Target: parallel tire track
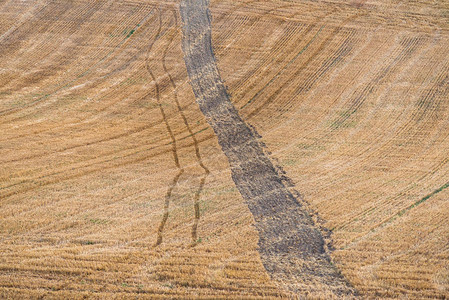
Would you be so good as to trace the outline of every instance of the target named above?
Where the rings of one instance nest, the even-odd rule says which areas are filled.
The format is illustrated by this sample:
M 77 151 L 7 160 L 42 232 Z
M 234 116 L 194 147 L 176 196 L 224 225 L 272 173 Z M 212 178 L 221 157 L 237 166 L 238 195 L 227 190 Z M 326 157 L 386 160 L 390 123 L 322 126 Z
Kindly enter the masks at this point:
M 152 42 L 148 49 L 145 66 L 147 71 L 155 85 L 155 94 L 158 106 L 165 125 L 168 133 L 172 142 L 171 144 L 172 148 L 171 150 L 173 158 L 175 165 L 178 170 L 177 174 L 174 177 L 169 187 L 165 196 L 164 209 L 163 217 L 159 226 L 157 240 L 155 245 L 159 245 L 162 243 L 163 235 L 163 231 L 169 216 L 169 209 L 173 191 L 176 186 L 177 186 L 179 179 L 184 172 L 184 168 L 180 165 L 177 146 L 177 142 L 174 134 L 169 123 L 164 109 L 162 105 L 160 90 L 159 84 L 150 66 L 149 61 L 149 55 L 152 49 L 155 42 Z M 162 28 L 162 15 L 159 7 L 158 9 L 159 21 L 157 34 L 156 35 L 156 41 L 159 36 L 161 32 Z
M 164 71 L 168 78 L 173 91 L 173 95 L 177 110 L 183 121 L 183 123 L 189 134 L 189 136 L 192 140 L 195 151 L 195 156 L 198 164 L 203 169 L 204 173 L 201 177 L 197 190 L 195 192 L 193 200 L 194 216 L 194 220 L 191 231 L 192 245 L 196 244 L 198 240 L 198 235 L 197 231 L 200 218 L 200 212 L 199 199 L 207 178 L 210 173 L 209 169 L 204 164 L 200 153 L 198 141 L 190 125 L 179 101 L 176 82 L 169 71 L 166 62 L 166 58 L 177 32 L 177 31 L 171 35 L 162 55 L 162 66 Z M 165 197 L 163 217 L 159 226 L 156 246 L 161 244 L 163 240 L 163 232 L 169 216 L 170 203 L 173 196 L 173 191 L 178 184 L 180 178 L 185 171 L 184 167 L 181 164 L 179 159 L 177 141 L 169 123 L 160 98 L 160 89 L 154 74 L 149 66 L 148 57 L 147 55 L 146 66 L 148 71 L 156 87 L 156 96 L 160 111 L 169 134 L 172 141 L 172 151 L 175 164 L 178 171 L 168 189 Z M 178 23 L 176 12 L 172 10 L 174 25 L 177 29 Z M 160 16 L 158 32 L 160 32 L 162 25 L 162 19 Z M 148 54 L 151 50 L 150 47 Z M 159 15 L 161 16 L 160 10 Z
M 204 173 L 201 178 L 199 186 L 195 193 L 194 198 L 194 223 L 192 227 L 192 242 L 193 244 L 197 243 L 198 239 L 197 229 L 200 217 L 200 212 L 199 199 L 207 178 L 210 173 L 209 169 L 204 165 L 199 148 L 199 144 L 197 139 L 190 125 L 179 101 L 178 97 L 177 86 L 174 80 L 167 67 L 166 63 L 166 59 L 167 53 L 174 39 L 175 35 L 172 36 L 164 53 L 162 62 L 163 68 L 169 79 L 173 89 L 174 98 L 178 111 L 181 116 L 183 120 L 184 125 L 188 132 L 193 142 L 193 147 L 194 145 L 196 159 L 201 168 L 203 169 Z M 176 12 L 173 9 L 173 17 L 175 21 L 175 26 L 178 27 L 178 20 Z

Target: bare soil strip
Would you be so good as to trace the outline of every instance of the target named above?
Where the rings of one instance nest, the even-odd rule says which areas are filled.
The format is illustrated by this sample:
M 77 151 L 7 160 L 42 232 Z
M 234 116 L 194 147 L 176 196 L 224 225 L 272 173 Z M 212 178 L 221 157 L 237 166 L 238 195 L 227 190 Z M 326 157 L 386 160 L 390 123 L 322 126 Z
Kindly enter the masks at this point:
M 200 108 L 217 135 L 218 141 L 230 164 L 232 172 L 232 178 L 254 217 L 259 235 L 259 251 L 265 268 L 274 279 L 279 281 L 288 290 L 302 296 L 319 292 L 325 295 L 344 296 L 354 296 L 355 292 L 332 264 L 325 250 L 325 243 L 321 233 L 304 206 L 293 196 L 284 183 L 286 178 L 278 172 L 263 149 L 263 145 L 258 139 L 258 134 L 243 121 L 231 101 L 218 70 L 212 47 L 211 36 L 211 20 L 207 0 L 183 0 L 180 6 L 183 25 L 183 34 L 182 43 L 187 70 L 192 88 Z

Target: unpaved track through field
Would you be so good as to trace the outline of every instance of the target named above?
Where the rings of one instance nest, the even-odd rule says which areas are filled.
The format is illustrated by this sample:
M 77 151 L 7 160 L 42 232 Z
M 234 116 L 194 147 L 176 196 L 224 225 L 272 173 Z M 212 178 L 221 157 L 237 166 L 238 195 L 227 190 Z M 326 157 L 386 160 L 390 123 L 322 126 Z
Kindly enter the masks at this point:
M 162 11 L 158 7 L 159 21 L 158 30 L 156 35 L 156 39 L 151 43 L 148 49 L 145 64 L 146 69 L 155 85 L 155 95 L 157 100 L 157 104 L 159 109 L 168 134 L 171 140 L 172 152 L 174 163 L 178 171 L 174 176 L 167 190 L 164 201 L 164 211 L 162 219 L 158 228 L 157 240 L 155 246 L 160 245 L 163 241 L 163 232 L 169 218 L 170 206 L 174 190 L 179 183 L 181 176 L 185 173 L 185 169 L 180 161 L 178 151 L 178 143 L 172 128 L 167 117 L 167 114 L 162 104 L 160 88 L 157 78 L 152 70 L 149 61 L 149 56 L 156 41 L 161 34 L 162 28 Z M 194 212 L 194 219 L 191 232 L 192 246 L 198 242 L 198 225 L 200 218 L 200 208 L 199 204 L 200 196 L 210 171 L 203 163 L 199 148 L 198 142 L 193 132 L 181 105 L 179 101 L 176 83 L 169 71 L 166 62 L 166 57 L 176 34 L 176 31 L 171 35 L 162 55 L 162 64 L 163 70 L 168 78 L 173 90 L 173 96 L 177 110 L 182 119 L 184 125 L 191 137 L 193 142 L 193 146 L 195 150 L 195 157 L 199 166 L 200 166 L 204 173 L 199 181 L 199 185 L 194 194 L 193 202 Z M 178 19 L 175 11 L 171 10 L 173 17 L 173 26 L 178 27 Z
M 219 73 L 212 48 L 211 33 L 211 20 L 207 0 L 194 1 L 184 0 L 179 4 L 183 23 L 183 34 L 182 43 L 185 61 L 190 82 L 200 108 L 217 135 L 218 141 L 231 166 L 232 178 L 254 217 L 259 235 L 259 251 L 265 268 L 273 278 L 282 284 L 284 288 L 301 296 L 319 292 L 323 295 L 344 296 L 355 296 L 355 292 L 331 263 L 328 255 L 325 250 L 325 243 L 322 235 L 304 206 L 293 196 L 284 183 L 286 178 L 280 174 L 263 150 L 263 145 L 258 139 L 258 134 L 243 121 L 232 103 Z M 306 287 L 299 282 L 313 283 Z

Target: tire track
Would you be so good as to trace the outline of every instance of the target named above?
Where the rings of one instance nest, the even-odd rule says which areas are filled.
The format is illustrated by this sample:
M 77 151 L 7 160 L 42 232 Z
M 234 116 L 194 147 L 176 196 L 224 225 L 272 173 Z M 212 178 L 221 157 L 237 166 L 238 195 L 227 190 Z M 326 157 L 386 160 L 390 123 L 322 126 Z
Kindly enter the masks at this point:
M 189 134 L 193 142 L 193 146 L 195 150 L 195 156 L 198 164 L 203 170 L 204 174 L 201 176 L 199 186 L 195 192 L 193 200 L 194 216 L 194 220 L 191 231 L 192 245 L 196 244 L 198 239 L 198 235 L 197 231 L 200 218 L 200 211 L 199 200 L 207 178 L 210 173 L 209 169 L 204 164 L 200 153 L 198 141 L 190 125 L 179 101 L 176 82 L 169 71 L 166 62 L 166 58 L 177 32 L 172 34 L 162 55 L 162 67 L 165 73 L 168 78 L 173 91 L 173 95 L 177 110 L 183 121 L 183 123 Z M 173 192 L 175 188 L 179 183 L 180 178 L 185 172 L 185 168 L 180 162 L 179 158 L 177 140 L 171 127 L 168 121 L 167 116 L 163 107 L 160 95 L 160 89 L 154 74 L 149 66 L 148 56 L 147 54 L 146 67 L 155 85 L 157 102 L 166 127 L 171 139 L 173 158 L 178 172 L 173 179 L 166 193 L 164 204 L 164 211 L 162 219 L 158 228 L 157 240 L 155 244 L 157 246 L 161 244 L 163 240 L 163 232 L 167 222 L 169 215 L 170 204 L 173 197 Z M 174 23 L 174 28 L 178 28 L 178 21 L 176 13 L 173 9 L 172 11 Z M 159 9 L 159 27 L 158 31 L 160 32 L 162 27 L 162 22 L 161 13 Z M 150 47 L 148 54 L 151 50 Z
M 149 55 L 155 43 L 156 42 L 152 42 L 149 47 L 146 58 L 145 63 L 146 69 L 155 85 L 155 94 L 158 106 L 166 128 L 171 140 L 172 149 L 171 150 L 173 157 L 174 163 L 178 171 L 174 177 L 169 187 L 165 196 L 163 217 L 159 226 L 157 236 L 156 246 L 161 244 L 163 239 L 163 231 L 169 216 L 169 209 L 173 191 L 177 185 L 180 177 L 184 172 L 184 168 L 180 165 L 177 146 L 177 142 L 175 136 L 171 127 L 169 123 L 164 109 L 162 105 L 161 97 L 160 92 L 160 87 L 158 82 L 150 66 L 149 61 L 150 63 Z M 162 15 L 159 7 L 157 11 L 159 19 L 158 29 L 155 40 L 157 40 L 162 30 Z
M 163 55 L 162 63 L 164 71 L 169 78 L 173 91 L 174 98 L 178 111 L 182 118 L 185 127 L 189 133 L 194 145 L 196 159 L 201 168 L 203 169 L 204 173 L 201 178 L 199 186 L 195 193 L 194 198 L 194 210 L 195 216 L 191 234 L 192 234 L 192 243 L 196 244 L 198 240 L 198 236 L 197 231 L 198 225 L 200 218 L 200 214 L 199 199 L 207 178 L 210 173 L 209 169 L 204 165 L 199 148 L 198 142 L 194 134 L 183 110 L 179 101 L 176 83 L 169 71 L 166 64 L 166 57 L 172 43 L 175 37 L 175 34 L 173 34 Z M 176 28 L 178 28 L 178 20 L 176 12 L 172 9 L 173 16 L 175 23 Z
M 245 200 L 255 220 L 259 236 L 259 251 L 264 266 L 273 279 L 277 280 L 288 290 L 299 295 L 309 292 L 316 293 L 325 291 L 337 296 L 354 297 L 356 293 L 339 272 L 331 263 L 330 258 L 325 249 L 325 243 L 320 231 L 312 219 L 304 204 L 300 203 L 286 187 L 284 178 L 274 166 L 264 151 L 262 143 L 258 140 L 256 130 L 251 130 L 241 118 L 232 103 L 220 76 L 212 49 L 210 12 L 208 8 L 209 0 L 184 0 L 179 4 L 183 23 L 183 46 L 185 62 L 191 85 L 197 100 L 198 105 L 216 134 L 219 143 L 230 164 L 233 180 L 240 193 Z M 300 283 L 309 280 L 318 283 L 312 286 Z

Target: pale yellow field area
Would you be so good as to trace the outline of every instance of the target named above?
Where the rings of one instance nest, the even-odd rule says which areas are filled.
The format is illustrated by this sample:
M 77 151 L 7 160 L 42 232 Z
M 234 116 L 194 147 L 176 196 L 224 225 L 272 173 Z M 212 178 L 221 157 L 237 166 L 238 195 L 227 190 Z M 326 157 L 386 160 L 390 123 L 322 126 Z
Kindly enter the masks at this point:
M 50 298 L 67 299 L 91 298 L 114 299 L 154 298 L 225 299 L 290 298 L 295 297 L 265 270 L 258 251 L 258 232 L 252 215 L 234 183 L 229 163 L 193 94 L 184 59 L 179 1 L 0 0 L 0 299 Z M 272 160 L 283 169 L 304 201 L 333 235 L 332 261 L 363 299 L 446 299 L 449 295 L 449 7 L 448 1 L 302 1 L 251 1 L 210 0 L 212 43 L 220 74 L 242 119 L 256 129 Z M 298 297 L 328 299 L 328 295 L 315 282 L 303 277 L 297 287 L 308 292 Z

